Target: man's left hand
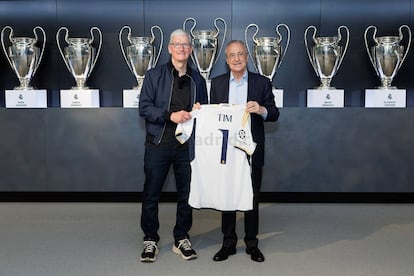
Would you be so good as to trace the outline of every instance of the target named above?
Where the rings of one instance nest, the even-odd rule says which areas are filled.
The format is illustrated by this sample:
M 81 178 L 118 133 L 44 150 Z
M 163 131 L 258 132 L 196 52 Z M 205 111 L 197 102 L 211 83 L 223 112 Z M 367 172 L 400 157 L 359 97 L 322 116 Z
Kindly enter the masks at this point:
M 266 113 L 266 109 L 264 107 L 259 105 L 258 102 L 254 101 L 248 101 L 246 105 L 246 112 L 260 114 L 258 115 L 262 115 Z

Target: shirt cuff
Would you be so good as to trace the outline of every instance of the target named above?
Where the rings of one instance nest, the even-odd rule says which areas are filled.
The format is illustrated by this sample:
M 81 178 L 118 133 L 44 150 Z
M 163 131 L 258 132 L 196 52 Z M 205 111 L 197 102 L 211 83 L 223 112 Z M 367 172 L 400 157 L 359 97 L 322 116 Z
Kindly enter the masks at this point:
M 265 111 L 265 113 L 261 114 L 262 118 L 265 120 L 267 119 L 268 113 L 267 109 L 264 107 Z

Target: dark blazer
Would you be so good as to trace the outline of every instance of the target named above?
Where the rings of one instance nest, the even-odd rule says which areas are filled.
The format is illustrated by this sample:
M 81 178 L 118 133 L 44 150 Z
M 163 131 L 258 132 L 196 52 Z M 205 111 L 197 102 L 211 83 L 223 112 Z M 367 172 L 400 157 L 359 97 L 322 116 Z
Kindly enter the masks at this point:
M 266 121 L 277 121 L 279 114 L 279 110 L 275 105 L 274 96 L 272 92 L 272 86 L 268 78 L 256 73 L 248 72 L 248 90 L 247 101 L 255 101 L 266 108 L 268 113 Z M 264 120 L 262 116 L 257 114 L 251 114 L 251 127 L 253 139 L 257 144 L 255 151 L 252 158 L 252 164 L 258 167 L 262 167 L 264 163 L 264 147 L 265 141 Z M 228 103 L 229 97 L 229 88 L 230 72 L 229 72 L 212 79 L 210 93 L 210 104 L 224 103 Z

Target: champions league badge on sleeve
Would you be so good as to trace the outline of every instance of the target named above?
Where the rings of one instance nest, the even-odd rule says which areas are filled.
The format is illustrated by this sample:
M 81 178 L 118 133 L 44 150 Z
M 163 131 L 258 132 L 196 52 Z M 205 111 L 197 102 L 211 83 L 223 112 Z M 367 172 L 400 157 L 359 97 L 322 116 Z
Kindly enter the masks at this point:
M 250 114 L 246 112 L 245 113 L 242 122 L 242 128 L 237 131 L 234 146 L 235 147 L 242 150 L 248 154 L 248 155 L 252 155 L 253 154 L 256 147 L 256 143 L 253 140 L 250 129 L 250 121 L 249 123 Z

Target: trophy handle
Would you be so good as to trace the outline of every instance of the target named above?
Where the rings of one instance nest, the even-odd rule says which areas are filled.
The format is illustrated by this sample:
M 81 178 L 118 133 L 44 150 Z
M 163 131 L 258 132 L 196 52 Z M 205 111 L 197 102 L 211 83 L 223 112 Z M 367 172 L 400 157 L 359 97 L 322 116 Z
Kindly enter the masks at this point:
M 287 38 L 284 49 L 282 56 L 281 55 L 279 63 L 277 67 L 278 68 L 279 68 L 282 62 L 284 57 L 285 57 L 287 50 L 289 46 L 290 40 L 290 31 L 289 27 L 285 24 L 278 24 L 276 27 L 276 31 L 281 40 L 282 40 L 282 36 L 279 30 L 281 26 L 282 27 L 286 30 Z
M 348 48 L 349 42 L 349 36 L 350 38 L 349 30 L 346 26 L 342 25 L 339 27 L 338 28 L 338 36 L 339 42 L 342 39 L 341 30 L 344 29 L 346 33 L 346 42 L 344 48 L 344 50 L 339 60 L 337 68 L 339 69 L 340 66 L 342 62 Z
M 186 31 L 186 25 L 188 21 L 193 21 L 193 25 L 190 30 L 189 32 L 191 36 L 191 38 L 195 38 L 194 37 L 193 31 L 197 23 L 195 19 L 191 17 L 184 19 L 183 28 L 183 30 Z M 194 52 L 192 52 L 192 54 L 190 56 L 193 63 L 194 64 L 196 65 L 197 63 L 194 57 Z
M 374 26 L 372 25 L 368 27 L 367 28 L 364 33 L 364 38 L 366 50 L 368 54 L 370 60 L 377 74 L 379 75 L 379 73 L 377 67 L 375 66 L 375 62 L 369 48 L 367 36 L 370 29 L 374 29 L 373 35 L 372 36 L 373 40 L 377 43 L 376 35 L 377 31 L 377 28 Z
M 122 27 L 119 33 L 119 41 L 123 57 L 126 62 L 126 63 L 131 71 L 132 73 L 133 71 L 133 70 L 130 63 L 127 58 L 124 48 L 124 46 L 122 40 L 122 36 L 124 32 L 124 30 L 128 30 L 128 34 L 127 38 L 129 42 L 130 40 L 131 32 L 131 28 L 128 26 L 126 25 Z
M 12 41 L 13 39 L 13 31 L 12 27 L 8 26 L 6 26 L 2 29 L 1 34 L 1 41 L 3 50 L 10 66 L 13 68 L 13 66 L 8 54 L 7 53 L 7 49 L 4 43 L 4 34 L 6 30 L 10 30 L 9 39 L 9 41 Z
M 193 21 L 193 25 L 190 29 L 190 33 L 192 36 L 193 38 L 194 36 L 193 31 L 197 23 L 195 19 L 191 17 L 187 18 L 186 18 L 183 24 L 183 28 L 186 32 L 186 23 L 189 21 Z
M 89 71 L 87 76 L 88 78 L 90 74 L 94 68 L 95 65 L 97 61 L 100 54 L 101 49 L 102 45 L 102 34 L 99 28 L 97 27 L 93 27 L 90 29 L 91 39 L 89 43 L 90 44 L 92 44 L 95 39 L 93 32 L 94 30 L 98 32 L 99 36 L 99 44 L 97 52 L 94 59 L 92 63 Z
M 398 68 L 399 69 L 403 63 L 408 53 L 411 43 L 411 31 L 409 27 L 410 26 L 405 25 L 401 25 L 403 26 L 400 26 L 399 31 L 400 40 L 404 39 L 403 38 L 403 34 L 402 31 L 404 28 L 407 29 L 408 36 L 408 40 L 405 52 L 401 61 Z
M 69 45 L 68 36 L 68 32 L 69 32 L 67 28 L 66 27 L 62 27 L 60 28 L 59 28 L 56 34 L 56 40 L 59 51 L 68 70 L 71 71 L 68 62 L 67 62 L 61 47 L 59 37 L 60 37 L 60 33 L 62 30 L 66 32 L 65 36 L 65 40 Z
M 313 60 L 309 49 L 307 35 L 310 29 L 313 29 L 313 33 L 312 37 L 314 41 L 315 40 L 317 29 L 315 26 L 311 25 L 307 27 L 304 34 L 304 40 L 309 60 L 317 76 L 319 77 L 319 74 L 315 64 Z
M 163 34 L 162 29 L 157 25 L 155 25 L 151 27 L 151 31 L 152 37 L 151 43 L 153 43 L 155 39 L 154 30 L 155 29 L 157 29 L 159 31 L 160 35 L 160 43 L 157 56 L 156 57 L 151 67 L 155 67 L 157 63 L 161 53 L 163 46 Z
M 33 75 L 35 74 L 39 66 L 43 56 L 45 48 L 46 42 L 46 36 L 45 32 L 43 28 L 39 26 L 35 26 L 37 27 L 34 27 L 33 32 L 35 36 L 36 42 L 36 44 L 38 40 L 38 36 L 36 31 L 39 29 L 43 36 L 43 42 L 41 52 L 38 60 L 36 65 L 35 66 L 33 71 Z
M 258 72 L 258 69 L 251 53 L 249 43 L 248 45 L 247 33 L 248 29 L 255 26 L 256 30 L 252 37 L 253 42 L 256 42 L 256 36 L 259 30 L 259 26 L 253 23 L 247 26 L 245 30 L 245 41 L 249 56 L 250 56 L 250 60 L 251 60 L 253 65 L 257 72 Z
M 215 56 L 217 57 L 214 63 L 215 64 L 217 63 L 218 59 L 223 48 L 226 37 L 227 31 L 227 25 L 224 19 L 222 18 L 216 18 L 214 21 L 214 25 L 217 31 L 217 33 L 216 38 L 219 35 L 220 31 L 220 30 L 217 25 L 217 22 L 220 21 L 222 22 L 224 26 L 224 30 L 223 37 L 220 49 L 217 55 Z

